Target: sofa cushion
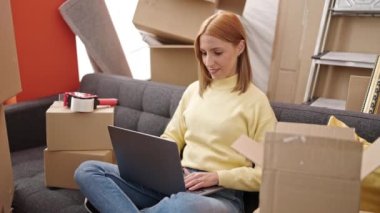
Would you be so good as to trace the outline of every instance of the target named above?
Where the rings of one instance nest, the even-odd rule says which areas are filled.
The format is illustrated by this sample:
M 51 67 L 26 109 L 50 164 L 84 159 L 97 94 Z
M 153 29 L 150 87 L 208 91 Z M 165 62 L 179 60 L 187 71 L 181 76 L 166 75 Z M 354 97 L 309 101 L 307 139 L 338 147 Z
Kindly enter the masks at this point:
M 44 179 L 45 179 L 43 164 L 43 149 L 46 147 L 42 146 L 36 148 L 28 149 L 12 153 L 12 160 L 15 189 L 14 199 L 13 201 L 14 213 L 29 213 L 52 212 L 72 213 L 70 212 L 79 213 L 85 213 L 86 211 L 83 205 L 84 196 L 77 190 L 73 190 L 53 188 L 49 188 L 45 187 Z

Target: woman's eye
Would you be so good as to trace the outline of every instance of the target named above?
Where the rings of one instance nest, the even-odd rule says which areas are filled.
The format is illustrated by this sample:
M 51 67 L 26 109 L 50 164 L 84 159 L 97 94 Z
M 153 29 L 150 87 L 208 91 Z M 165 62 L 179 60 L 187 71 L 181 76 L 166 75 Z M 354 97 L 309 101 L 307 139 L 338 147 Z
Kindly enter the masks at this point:
M 218 56 L 223 54 L 223 52 L 215 52 L 215 55 L 219 55 Z
M 206 56 L 208 54 L 205 52 L 201 52 L 202 57 L 203 56 Z

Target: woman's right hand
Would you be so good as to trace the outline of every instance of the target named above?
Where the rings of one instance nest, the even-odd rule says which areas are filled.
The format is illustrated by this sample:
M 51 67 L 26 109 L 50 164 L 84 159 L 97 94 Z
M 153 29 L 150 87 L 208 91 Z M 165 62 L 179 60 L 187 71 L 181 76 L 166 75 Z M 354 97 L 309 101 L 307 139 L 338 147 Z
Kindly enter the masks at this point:
M 184 179 L 185 183 L 185 187 L 189 190 L 192 191 L 207 187 L 218 185 L 219 180 L 216 172 L 195 172 L 191 173 L 185 168 L 184 167 L 184 172 L 185 176 Z

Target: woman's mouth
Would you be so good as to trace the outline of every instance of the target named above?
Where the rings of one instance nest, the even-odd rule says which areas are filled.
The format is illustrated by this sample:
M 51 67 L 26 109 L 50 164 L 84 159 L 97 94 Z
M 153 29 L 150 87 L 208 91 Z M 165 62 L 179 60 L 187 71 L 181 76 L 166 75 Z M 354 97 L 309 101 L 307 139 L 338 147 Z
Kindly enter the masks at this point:
M 214 74 L 218 72 L 220 70 L 218 69 L 208 69 L 209 73 L 213 75 Z

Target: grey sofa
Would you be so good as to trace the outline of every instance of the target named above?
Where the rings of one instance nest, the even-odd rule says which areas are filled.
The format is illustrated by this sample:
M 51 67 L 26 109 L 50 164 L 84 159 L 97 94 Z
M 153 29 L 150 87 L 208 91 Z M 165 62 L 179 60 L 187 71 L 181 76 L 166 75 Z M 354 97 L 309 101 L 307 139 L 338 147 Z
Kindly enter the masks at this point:
M 57 97 L 57 95 L 33 101 L 29 101 L 7 106 L 5 110 L 8 133 L 14 171 L 15 191 L 13 205 L 15 213 L 28 212 L 42 212 L 46 213 L 69 212 L 86 212 L 83 206 L 84 198 L 80 191 L 54 188 L 46 188 L 44 185 L 43 150 L 46 144 L 45 131 L 45 111 Z M 147 81 L 134 80 L 126 77 L 101 74 L 88 74 L 82 79 L 79 90 L 85 92 L 96 94 L 102 97 L 111 97 L 119 99 L 119 104 L 115 110 L 115 125 L 155 135 L 160 135 L 173 114 L 184 89 L 183 87 L 163 84 Z M 354 112 L 327 109 L 295 104 L 271 103 L 273 109 L 279 121 L 326 124 L 330 115 L 334 115 L 356 129 L 359 135 L 370 141 L 374 141 L 380 134 L 380 116 L 377 116 Z M 258 204 L 258 193 L 245 193 L 246 212 L 251 212 Z

